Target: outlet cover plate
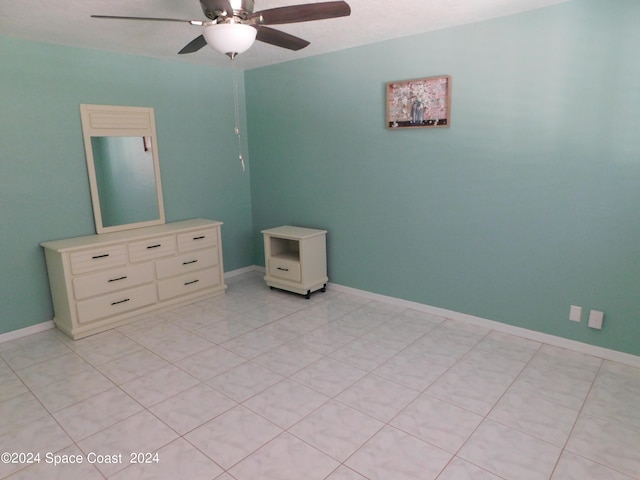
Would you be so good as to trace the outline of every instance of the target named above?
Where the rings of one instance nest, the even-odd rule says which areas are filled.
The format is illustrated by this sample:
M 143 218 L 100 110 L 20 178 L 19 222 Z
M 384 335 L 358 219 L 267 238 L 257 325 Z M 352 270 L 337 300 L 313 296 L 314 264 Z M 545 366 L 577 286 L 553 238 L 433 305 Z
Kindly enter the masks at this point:
M 590 312 L 588 324 L 589 327 L 595 329 L 602 329 L 604 313 L 602 311 L 592 310 Z
M 571 305 L 570 310 L 569 319 L 572 321 L 579 322 L 581 321 L 582 311 L 582 307 L 579 306 Z

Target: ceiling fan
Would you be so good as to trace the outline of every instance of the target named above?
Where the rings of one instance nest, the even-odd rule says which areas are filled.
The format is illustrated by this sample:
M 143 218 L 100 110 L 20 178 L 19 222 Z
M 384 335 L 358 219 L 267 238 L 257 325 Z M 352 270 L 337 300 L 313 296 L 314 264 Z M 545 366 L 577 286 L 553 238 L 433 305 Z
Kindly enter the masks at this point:
M 103 19 L 181 22 L 203 27 L 203 33 L 190 42 L 177 53 L 184 54 L 196 52 L 208 44 L 216 50 L 232 58 L 250 48 L 255 40 L 291 50 L 299 50 L 309 45 L 309 41 L 267 26 L 335 18 L 350 15 L 351 9 L 345 1 L 334 1 L 278 7 L 254 12 L 254 0 L 199 0 L 204 14 L 207 20 L 188 20 L 173 18 L 162 18 L 104 15 L 90 15 L 94 18 Z

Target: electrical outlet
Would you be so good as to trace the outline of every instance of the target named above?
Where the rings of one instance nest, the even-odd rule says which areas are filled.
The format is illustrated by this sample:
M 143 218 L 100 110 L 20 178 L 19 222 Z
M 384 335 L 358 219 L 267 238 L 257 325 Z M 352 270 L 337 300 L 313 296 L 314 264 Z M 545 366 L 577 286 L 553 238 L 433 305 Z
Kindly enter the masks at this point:
M 592 310 L 590 312 L 588 324 L 589 327 L 595 329 L 602 329 L 604 313 L 602 311 Z
M 579 306 L 571 305 L 570 310 L 569 319 L 572 321 L 579 322 L 581 321 L 582 311 L 582 307 Z

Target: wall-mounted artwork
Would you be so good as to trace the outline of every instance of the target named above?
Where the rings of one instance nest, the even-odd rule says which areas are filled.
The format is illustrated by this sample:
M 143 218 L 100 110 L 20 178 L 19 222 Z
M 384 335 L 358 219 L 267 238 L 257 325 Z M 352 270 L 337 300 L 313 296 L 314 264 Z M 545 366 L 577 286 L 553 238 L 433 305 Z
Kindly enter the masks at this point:
M 449 127 L 451 122 L 451 77 L 447 75 L 410 80 L 391 82 L 387 83 L 387 128 L 392 129 L 417 128 L 436 128 Z

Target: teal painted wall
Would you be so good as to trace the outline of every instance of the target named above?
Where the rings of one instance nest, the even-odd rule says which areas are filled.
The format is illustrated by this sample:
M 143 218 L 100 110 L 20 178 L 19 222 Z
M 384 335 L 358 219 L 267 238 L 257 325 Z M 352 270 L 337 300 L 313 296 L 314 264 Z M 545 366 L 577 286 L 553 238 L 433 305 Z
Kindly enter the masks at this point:
M 43 252 L 39 242 L 95 233 L 81 130 L 79 104 L 84 103 L 144 106 L 154 107 L 167 222 L 200 216 L 223 221 L 224 264 L 227 271 L 253 264 L 252 226 L 249 173 L 243 174 L 238 161 L 237 140 L 233 134 L 234 118 L 231 70 L 174 61 L 166 61 L 30 42 L 0 36 L 0 246 L 0 334 L 50 320 L 53 316 Z
M 285 223 L 328 229 L 329 277 L 334 283 L 470 314 L 640 356 L 640 98 L 640 1 L 575 0 L 557 6 L 508 17 L 357 48 L 245 72 L 252 171 L 252 198 L 256 263 L 263 264 L 260 230 Z M 448 129 L 390 131 L 385 129 L 385 82 L 444 74 L 453 75 L 452 124 Z M 602 332 L 586 328 L 588 309 L 604 310 L 606 323 Z M 570 304 L 585 308 L 582 324 L 568 321 Z
M 260 229 L 287 223 L 328 228 L 330 280 L 341 284 L 466 313 L 617 350 L 640 355 L 640 307 L 637 300 L 640 281 L 640 219 L 636 213 L 640 198 L 640 90 L 637 86 L 640 70 L 640 4 L 632 0 L 578 0 L 538 11 L 344 51 L 246 72 L 250 178 L 238 165 L 231 100 L 231 72 L 225 69 L 36 43 L 0 37 L 0 247 L 0 334 L 49 320 L 53 316 L 40 241 L 94 233 L 80 124 L 79 103 L 98 103 L 155 107 L 167 221 L 203 217 L 222 220 L 226 271 L 263 262 Z M 385 82 L 441 74 L 453 75 L 453 117 L 450 129 L 389 131 L 384 128 Z M 605 311 L 605 328 L 601 333 L 567 320 L 571 303 Z

